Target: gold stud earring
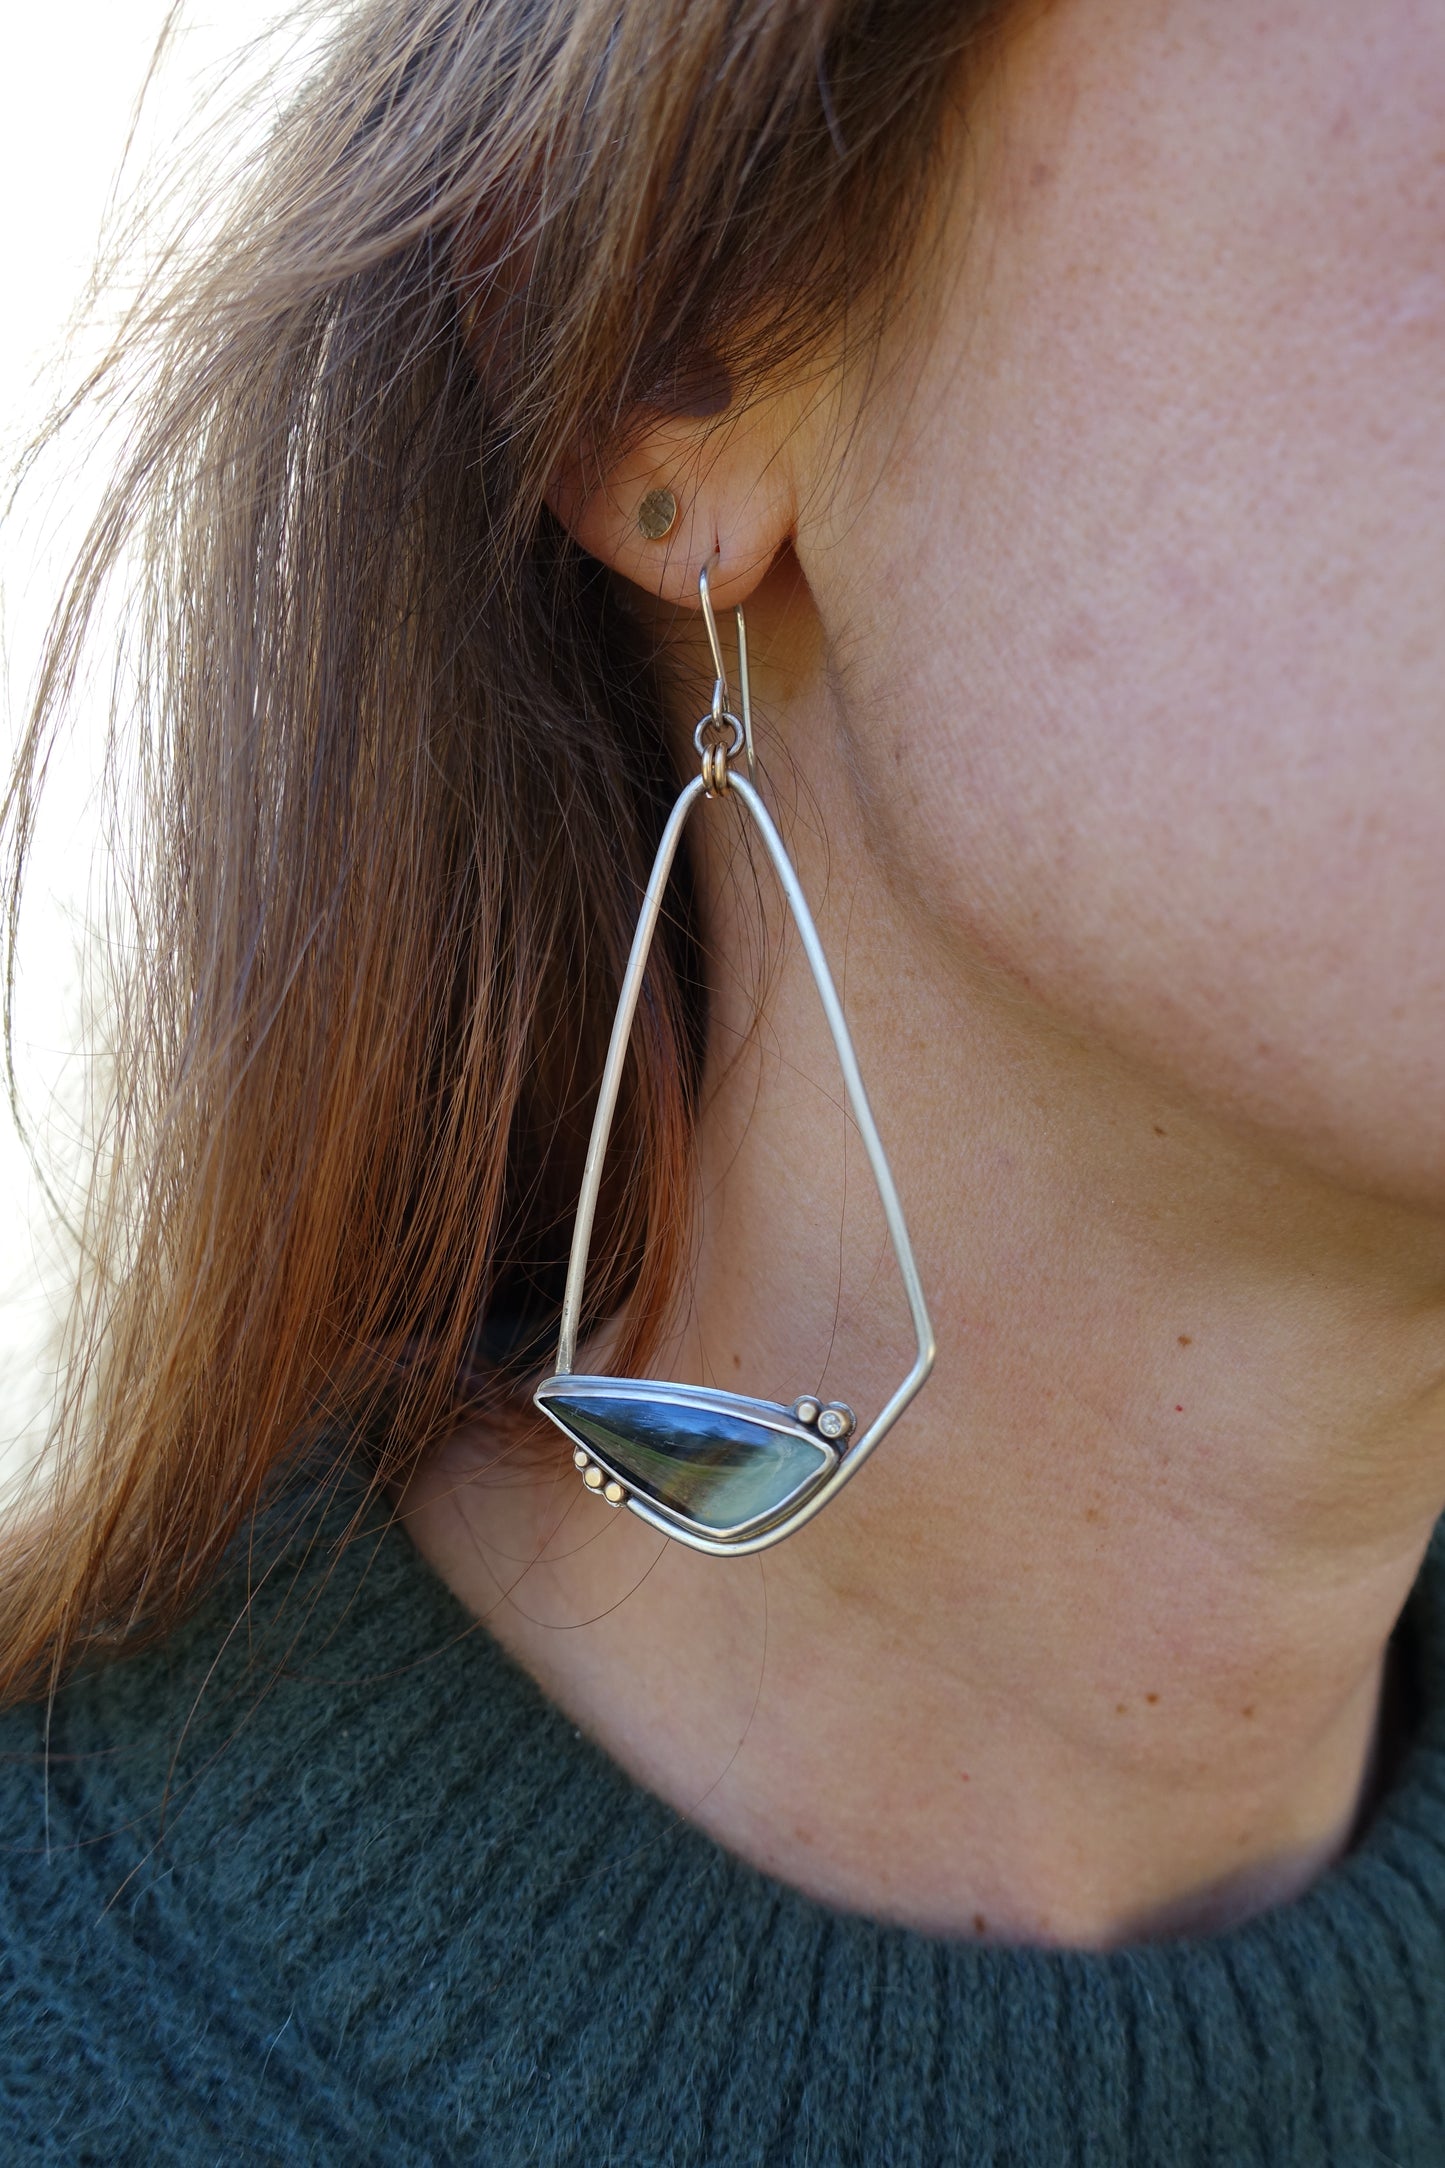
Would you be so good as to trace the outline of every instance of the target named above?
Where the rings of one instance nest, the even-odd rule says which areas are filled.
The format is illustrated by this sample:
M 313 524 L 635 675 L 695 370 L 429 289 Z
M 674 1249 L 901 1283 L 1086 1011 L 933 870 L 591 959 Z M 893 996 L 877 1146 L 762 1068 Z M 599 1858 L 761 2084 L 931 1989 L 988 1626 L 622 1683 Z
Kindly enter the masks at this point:
M 649 490 L 638 508 L 637 523 L 642 534 L 649 540 L 661 540 L 669 534 L 676 522 L 678 513 L 677 501 L 672 491 L 665 486 Z

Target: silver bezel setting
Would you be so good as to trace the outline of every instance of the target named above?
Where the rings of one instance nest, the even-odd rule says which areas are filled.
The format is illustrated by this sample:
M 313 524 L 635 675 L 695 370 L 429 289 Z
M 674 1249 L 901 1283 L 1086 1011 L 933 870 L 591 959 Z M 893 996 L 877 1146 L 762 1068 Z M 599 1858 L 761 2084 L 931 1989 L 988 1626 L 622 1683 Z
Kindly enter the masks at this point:
M 793 1514 L 798 1504 L 831 1477 L 841 1457 L 837 1445 L 781 1404 L 669 1380 L 646 1380 L 570 1372 L 553 1375 L 538 1386 L 533 1399 L 575 1446 L 574 1462 L 580 1454 L 625 1492 L 621 1500 L 635 1515 L 667 1533 L 729 1548 Z M 642 1395 L 658 1404 L 683 1406 L 723 1415 L 734 1414 L 760 1426 L 810 1444 L 820 1455 L 817 1471 L 776 1506 L 721 1533 L 635 1490 L 632 1478 L 589 1441 L 583 1446 L 562 1416 L 550 1406 L 552 1396 L 566 1393 L 628 1401 Z M 606 1495 L 604 1486 L 590 1485 L 596 1495 Z

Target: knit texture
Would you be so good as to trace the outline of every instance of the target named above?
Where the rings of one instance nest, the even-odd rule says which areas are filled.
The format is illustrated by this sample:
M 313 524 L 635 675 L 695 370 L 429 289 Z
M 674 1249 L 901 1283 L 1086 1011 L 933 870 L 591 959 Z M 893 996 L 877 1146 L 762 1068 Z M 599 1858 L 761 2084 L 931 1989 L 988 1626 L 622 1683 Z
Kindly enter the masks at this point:
M 239 1565 L 196 1620 L 161 1647 L 71 1684 L 52 1710 L 12 1711 L 0 1724 L 0 2162 L 23 2163 L 441 2168 L 441 2164 L 717 2164 L 1121 2168 L 1121 2164 L 1439 2168 L 1445 2161 L 1445 1522 L 1409 1603 L 1424 1712 L 1407 1760 L 1359 1849 L 1300 1899 L 1219 1937 L 1094 1955 L 956 1944 L 830 1912 L 740 1864 L 637 1787 L 571 1726 L 440 1586 L 398 1530 L 374 1528 L 337 1554 L 335 1514 L 312 1517 L 266 1565 Z

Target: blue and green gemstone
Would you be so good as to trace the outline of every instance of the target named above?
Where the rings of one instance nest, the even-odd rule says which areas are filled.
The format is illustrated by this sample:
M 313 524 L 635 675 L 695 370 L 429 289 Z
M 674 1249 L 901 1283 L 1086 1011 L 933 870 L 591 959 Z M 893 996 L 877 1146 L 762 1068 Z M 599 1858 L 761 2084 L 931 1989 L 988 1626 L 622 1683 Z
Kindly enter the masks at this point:
M 548 1379 L 536 1390 L 536 1404 L 571 1438 L 584 1479 L 615 1504 L 618 1489 L 720 1541 L 765 1527 L 802 1502 L 837 1466 L 840 1446 L 854 1425 L 851 1411 L 837 1403 L 823 1408 L 816 1400 L 801 1399 L 793 1408 L 701 1387 L 650 1381 L 561 1374 Z

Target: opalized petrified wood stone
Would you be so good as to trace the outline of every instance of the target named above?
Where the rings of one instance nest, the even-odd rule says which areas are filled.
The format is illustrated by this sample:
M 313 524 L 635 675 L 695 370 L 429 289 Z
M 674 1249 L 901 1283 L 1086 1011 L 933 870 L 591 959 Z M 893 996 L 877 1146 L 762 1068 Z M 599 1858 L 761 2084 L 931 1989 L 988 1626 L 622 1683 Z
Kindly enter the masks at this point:
M 741 1409 L 649 1396 L 643 1388 L 633 1395 L 590 1391 L 581 1383 L 575 1391 L 548 1384 L 538 1400 L 569 1434 L 616 1472 L 638 1495 L 678 1514 L 712 1534 L 725 1535 L 770 1518 L 810 1488 L 837 1460 L 824 1444 L 786 1428 L 751 1419 Z M 787 1423 L 787 1410 L 776 1413 Z

